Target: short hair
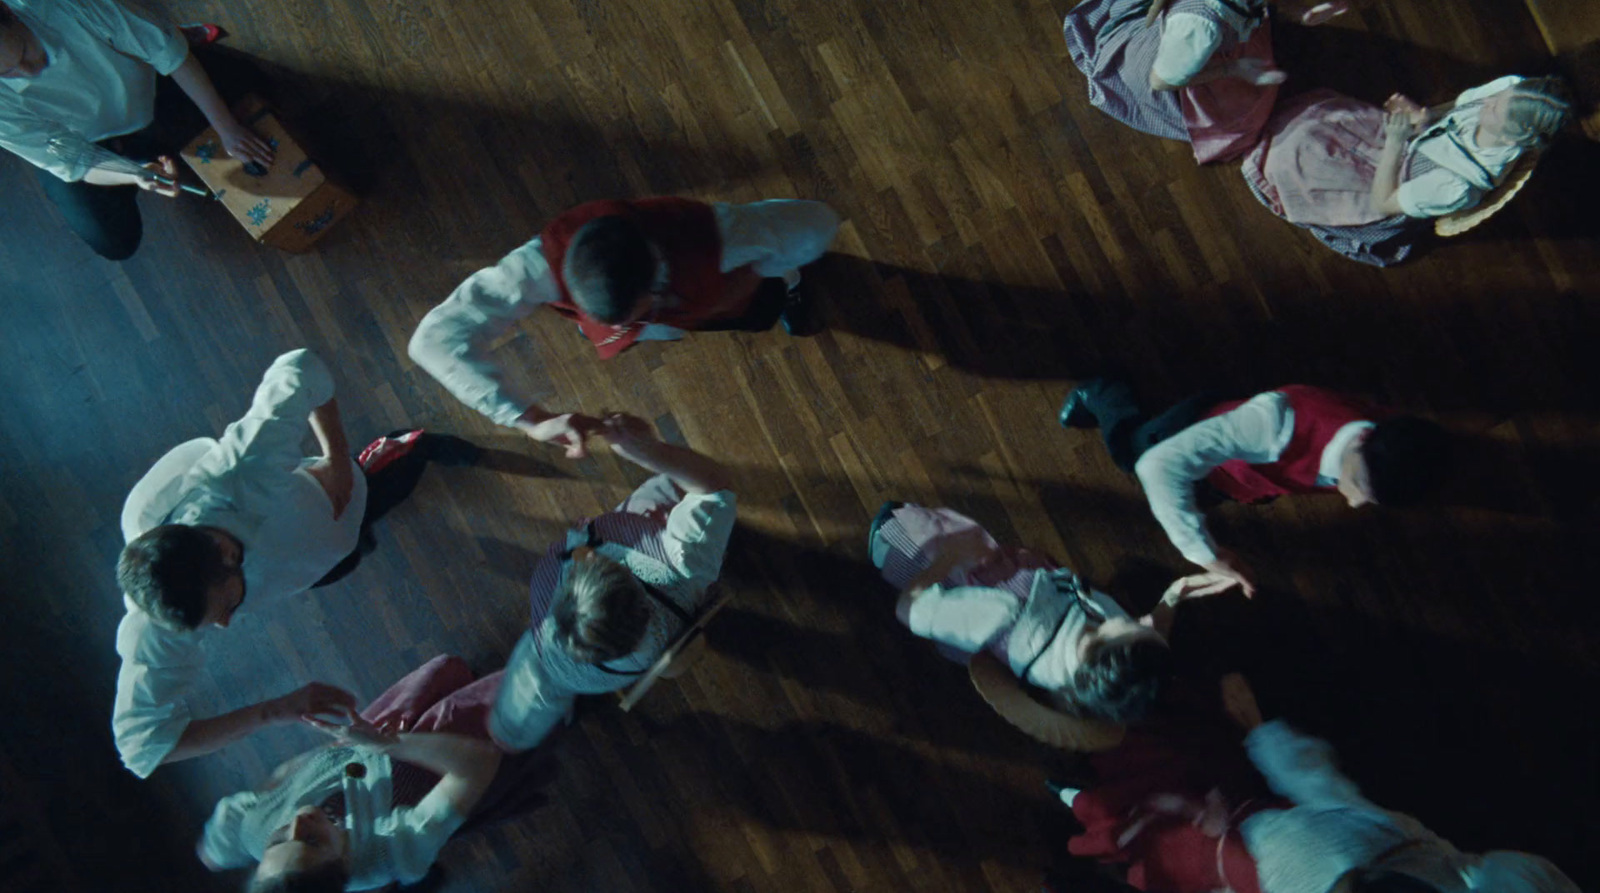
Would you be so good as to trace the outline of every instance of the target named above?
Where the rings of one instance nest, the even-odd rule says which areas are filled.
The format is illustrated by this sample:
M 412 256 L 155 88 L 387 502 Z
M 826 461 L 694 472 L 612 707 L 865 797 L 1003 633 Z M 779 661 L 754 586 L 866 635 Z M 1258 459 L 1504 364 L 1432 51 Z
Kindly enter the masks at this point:
M 551 607 L 555 641 L 578 662 L 596 664 L 633 654 L 643 639 L 651 617 L 650 607 L 642 585 L 625 566 L 595 552 L 591 557 L 571 564 Z
M 1154 707 L 1172 673 L 1171 648 L 1159 638 L 1143 636 L 1109 644 L 1092 650 L 1087 661 L 1074 672 L 1072 698 L 1087 713 L 1117 722 L 1126 722 L 1142 718 Z
M 1341 877 L 1341 882 L 1348 878 L 1348 884 L 1345 889 L 1350 893 L 1440 893 L 1435 886 L 1405 873 L 1369 866 L 1354 868 Z
M 1519 146 L 1540 148 L 1548 143 L 1565 125 L 1571 112 L 1570 88 L 1563 78 L 1556 76 L 1524 79 L 1511 88 L 1512 94 L 1506 110 L 1506 135 Z
M 167 524 L 151 529 L 128 543 L 122 552 L 117 565 L 117 580 L 122 591 L 160 626 L 179 631 L 196 629 L 203 621 L 207 608 L 207 592 L 212 586 L 225 580 L 232 571 L 224 563 L 216 540 L 202 528 L 181 524 Z
M 351 875 L 344 857 L 329 860 L 301 871 L 286 871 L 266 878 L 253 874 L 245 887 L 246 893 L 343 893 Z
M 623 322 L 634 314 L 642 295 L 654 286 L 658 262 L 649 240 L 633 220 L 617 215 L 608 215 L 591 219 L 577 231 L 568 247 L 563 262 L 563 273 L 569 293 L 584 313 L 600 322 L 614 324 Z
M 1368 482 L 1374 499 L 1379 505 L 1400 506 L 1416 504 L 1429 495 L 1443 482 L 1449 459 L 1449 440 L 1443 429 L 1432 421 L 1410 416 L 1401 416 L 1378 421 L 1359 449 L 1368 474 Z

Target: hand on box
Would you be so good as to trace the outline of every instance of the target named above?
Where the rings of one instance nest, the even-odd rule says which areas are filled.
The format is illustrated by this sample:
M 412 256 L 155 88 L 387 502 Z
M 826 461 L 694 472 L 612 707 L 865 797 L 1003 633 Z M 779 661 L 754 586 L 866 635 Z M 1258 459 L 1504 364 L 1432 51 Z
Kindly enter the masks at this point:
M 222 144 L 229 155 L 244 162 L 253 162 L 263 165 L 270 165 L 274 157 L 273 149 L 267 141 L 251 130 L 235 120 L 216 126 Z

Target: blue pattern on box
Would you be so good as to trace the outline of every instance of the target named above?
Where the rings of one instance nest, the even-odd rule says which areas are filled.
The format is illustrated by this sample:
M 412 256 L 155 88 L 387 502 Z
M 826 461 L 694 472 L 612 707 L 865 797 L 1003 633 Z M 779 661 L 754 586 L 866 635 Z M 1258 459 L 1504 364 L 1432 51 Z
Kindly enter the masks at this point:
M 201 164 L 210 164 L 215 157 L 218 147 L 217 143 L 213 141 L 209 141 L 196 148 L 195 157 L 199 160 Z
M 246 213 L 246 215 L 253 225 L 259 227 L 263 225 L 266 219 L 271 214 L 270 199 L 262 199 L 259 203 L 250 208 Z
M 311 220 L 295 224 L 297 228 L 309 235 L 315 236 L 332 223 L 338 208 L 334 206 L 330 208 Z

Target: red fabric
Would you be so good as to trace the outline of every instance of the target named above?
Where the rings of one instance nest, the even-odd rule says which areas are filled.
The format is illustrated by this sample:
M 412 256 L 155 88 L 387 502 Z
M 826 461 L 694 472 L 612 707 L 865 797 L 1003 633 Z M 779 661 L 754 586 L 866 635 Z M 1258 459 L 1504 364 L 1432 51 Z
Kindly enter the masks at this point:
M 736 306 L 724 306 L 724 277 L 720 269 L 722 245 L 710 204 L 678 198 L 653 198 L 634 201 L 596 201 L 577 206 L 551 222 L 540 234 L 542 251 L 558 283 L 561 298 L 549 306 L 578 323 L 583 332 L 595 346 L 602 359 L 609 359 L 635 343 L 647 323 L 655 322 L 691 330 L 710 320 L 735 318 L 745 313 L 753 293 L 741 297 Z M 634 219 L 650 241 L 663 251 L 670 275 L 668 287 L 677 298 L 677 306 L 663 308 L 647 319 L 619 327 L 593 320 L 579 309 L 567 288 L 563 270 L 564 257 L 574 236 L 583 225 L 596 218 L 615 215 Z
M 473 674 L 464 661 L 455 656 L 439 655 L 398 681 L 362 711 L 361 716 L 376 725 L 392 719 L 400 720 L 407 732 L 447 732 L 489 741 L 488 720 L 504 671 L 498 672 L 474 681 Z
M 1068 841 L 1071 854 L 1128 865 L 1128 884 L 1155 893 L 1205 893 L 1226 888 L 1239 893 L 1260 893 L 1254 859 L 1245 848 L 1238 827 L 1245 817 L 1262 809 L 1281 806 L 1249 762 L 1236 729 L 1211 721 L 1173 720 L 1158 728 L 1131 729 L 1120 747 L 1091 757 L 1100 784 L 1076 796 L 1072 809 L 1085 831 Z M 1178 798 L 1199 808 L 1209 795 L 1219 798 L 1229 823 L 1221 838 L 1198 827 L 1190 815 L 1165 815 L 1151 808 L 1152 798 Z
M 1277 389 L 1286 396 L 1293 411 L 1294 431 L 1289 444 L 1276 462 L 1252 465 L 1240 460 L 1226 461 L 1207 476 L 1208 482 L 1224 495 L 1240 502 L 1254 503 L 1293 493 L 1328 492 L 1335 489 L 1316 485 L 1323 451 L 1338 431 L 1349 422 L 1379 419 L 1381 412 L 1349 396 L 1306 385 L 1288 385 Z M 1220 403 L 1207 414 L 1207 419 L 1231 411 L 1246 401 Z

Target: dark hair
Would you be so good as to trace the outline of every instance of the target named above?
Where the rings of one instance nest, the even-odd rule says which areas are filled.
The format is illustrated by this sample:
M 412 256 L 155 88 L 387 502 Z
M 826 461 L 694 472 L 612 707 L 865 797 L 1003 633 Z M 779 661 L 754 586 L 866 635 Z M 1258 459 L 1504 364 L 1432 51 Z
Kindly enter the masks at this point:
M 1350 893 L 1440 893 L 1435 887 L 1410 875 L 1395 871 L 1367 866 L 1353 869 L 1341 878 L 1342 882 L 1348 878 L 1348 885 L 1345 889 Z
M 1144 717 L 1155 704 L 1172 672 L 1172 660 L 1169 645 L 1155 637 L 1140 637 L 1096 648 L 1074 674 L 1072 699 L 1089 714 L 1118 722 L 1127 722 Z
M 634 222 L 622 216 L 609 215 L 592 219 L 579 229 L 569 245 L 563 263 L 563 273 L 569 293 L 584 313 L 598 321 L 610 324 L 621 323 L 633 315 L 640 301 L 640 296 L 654 285 L 657 267 L 657 259 L 648 239 Z
M 14 12 L 4 2 L 0 2 L 0 25 L 8 25 L 18 20 Z
M 300 871 L 288 871 L 266 878 L 252 875 L 245 888 L 246 893 L 343 893 L 350 877 L 345 859 L 341 856 Z
M 226 579 L 231 572 L 224 564 L 221 550 L 213 537 L 202 528 L 180 524 L 168 524 L 151 529 L 128 543 L 122 552 L 117 565 L 117 581 L 123 592 L 159 625 L 172 630 L 193 630 L 201 625 L 207 609 L 206 593 L 212 586 Z
M 574 659 L 584 663 L 597 664 L 625 656 L 637 649 L 646 632 L 652 614 L 642 585 L 624 565 L 596 553 L 590 559 L 572 562 L 551 608 L 554 625 L 554 638 Z
M 1381 505 L 1402 506 L 1418 503 L 1439 486 L 1445 474 L 1449 456 L 1449 441 L 1443 429 L 1433 422 L 1416 417 L 1402 416 L 1378 421 L 1359 449 L 1366 467 L 1373 498 Z

